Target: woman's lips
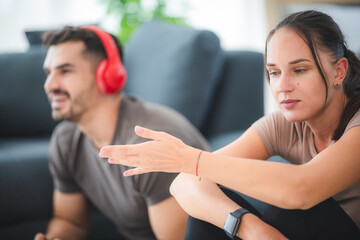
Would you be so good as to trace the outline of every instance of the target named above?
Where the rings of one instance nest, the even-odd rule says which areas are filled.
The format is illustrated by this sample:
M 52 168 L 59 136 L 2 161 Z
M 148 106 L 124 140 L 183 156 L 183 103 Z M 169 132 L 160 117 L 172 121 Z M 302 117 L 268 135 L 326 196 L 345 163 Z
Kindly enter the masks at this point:
M 286 109 L 291 109 L 295 107 L 300 101 L 301 100 L 296 100 L 288 99 L 290 100 L 285 100 L 281 101 L 281 105 Z

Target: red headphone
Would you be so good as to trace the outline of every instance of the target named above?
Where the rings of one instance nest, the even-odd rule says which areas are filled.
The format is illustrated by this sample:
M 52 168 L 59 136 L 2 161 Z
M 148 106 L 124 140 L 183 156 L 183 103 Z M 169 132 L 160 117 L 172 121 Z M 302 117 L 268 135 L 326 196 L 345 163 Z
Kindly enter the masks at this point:
M 109 94 L 113 94 L 124 87 L 127 78 L 127 74 L 125 69 L 123 65 L 115 42 L 111 35 L 98 27 L 91 25 L 87 26 L 83 26 L 84 29 L 94 32 L 98 36 L 102 43 L 104 47 L 106 52 L 107 58 L 101 61 L 97 67 L 96 72 L 96 83 L 99 90 L 104 93 Z

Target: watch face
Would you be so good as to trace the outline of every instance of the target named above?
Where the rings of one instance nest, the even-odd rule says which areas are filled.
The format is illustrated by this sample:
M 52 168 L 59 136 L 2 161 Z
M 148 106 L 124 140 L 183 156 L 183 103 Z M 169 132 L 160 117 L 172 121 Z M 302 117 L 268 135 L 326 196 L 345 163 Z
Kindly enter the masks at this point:
M 238 218 L 231 213 L 228 216 L 224 226 L 224 230 L 232 236 L 235 236 L 239 226 L 239 222 L 240 222 Z

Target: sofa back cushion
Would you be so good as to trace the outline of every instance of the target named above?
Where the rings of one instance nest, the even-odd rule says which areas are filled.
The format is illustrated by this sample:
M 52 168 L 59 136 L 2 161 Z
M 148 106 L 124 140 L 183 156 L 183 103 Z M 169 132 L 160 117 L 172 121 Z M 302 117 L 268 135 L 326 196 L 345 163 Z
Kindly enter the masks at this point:
M 218 83 L 213 99 L 211 110 L 207 116 L 207 120 L 204 132 L 205 136 L 210 140 L 217 135 L 241 130 L 242 131 L 246 130 L 255 121 L 264 115 L 264 67 L 263 54 L 251 51 L 225 51 L 226 58 L 223 71 Z
M 184 114 L 198 129 L 202 129 L 210 103 L 223 62 L 223 57 L 219 39 L 214 33 L 204 30 L 196 30 L 191 28 L 179 26 L 157 21 L 152 21 L 142 25 L 133 36 L 125 49 L 125 64 L 128 74 L 128 81 L 124 91 L 139 96 L 145 100 L 168 106 Z
M 51 117 L 51 112 L 50 107 L 43 89 L 43 85 L 46 77 L 42 67 L 46 52 L 40 48 L 36 50 L 23 53 L 8 53 L 0 54 L 0 138 L 5 137 L 25 137 L 45 135 L 50 135 L 55 124 Z

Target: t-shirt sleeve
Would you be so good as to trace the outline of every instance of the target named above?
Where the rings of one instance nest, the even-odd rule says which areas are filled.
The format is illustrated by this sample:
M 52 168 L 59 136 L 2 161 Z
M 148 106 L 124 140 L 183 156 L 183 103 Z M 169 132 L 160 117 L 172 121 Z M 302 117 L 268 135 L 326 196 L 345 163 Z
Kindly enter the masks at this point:
M 360 126 L 360 110 L 358 110 L 351 119 L 346 127 L 345 132 L 354 127 L 359 126 Z
M 170 186 L 172 182 L 177 175 L 178 174 L 170 173 L 157 172 L 153 173 L 149 173 L 143 174 L 138 176 L 137 183 L 139 190 L 144 197 L 148 206 L 150 206 L 160 202 L 170 197 L 171 195 L 169 191 Z
M 293 132 L 291 129 L 292 125 L 285 119 L 281 112 L 276 112 L 269 115 L 263 117 L 256 121 L 252 126 L 259 135 L 265 146 L 268 152 L 271 156 L 278 155 L 286 158 L 291 144 L 291 140 Z
M 49 165 L 50 171 L 52 175 L 55 189 L 59 190 L 60 192 L 67 193 L 79 192 L 80 189 L 74 180 L 73 176 L 69 170 L 68 166 L 70 159 L 69 153 L 70 151 L 69 146 L 69 142 L 65 143 L 59 131 L 55 130 L 53 134 L 50 142 L 49 157 Z

